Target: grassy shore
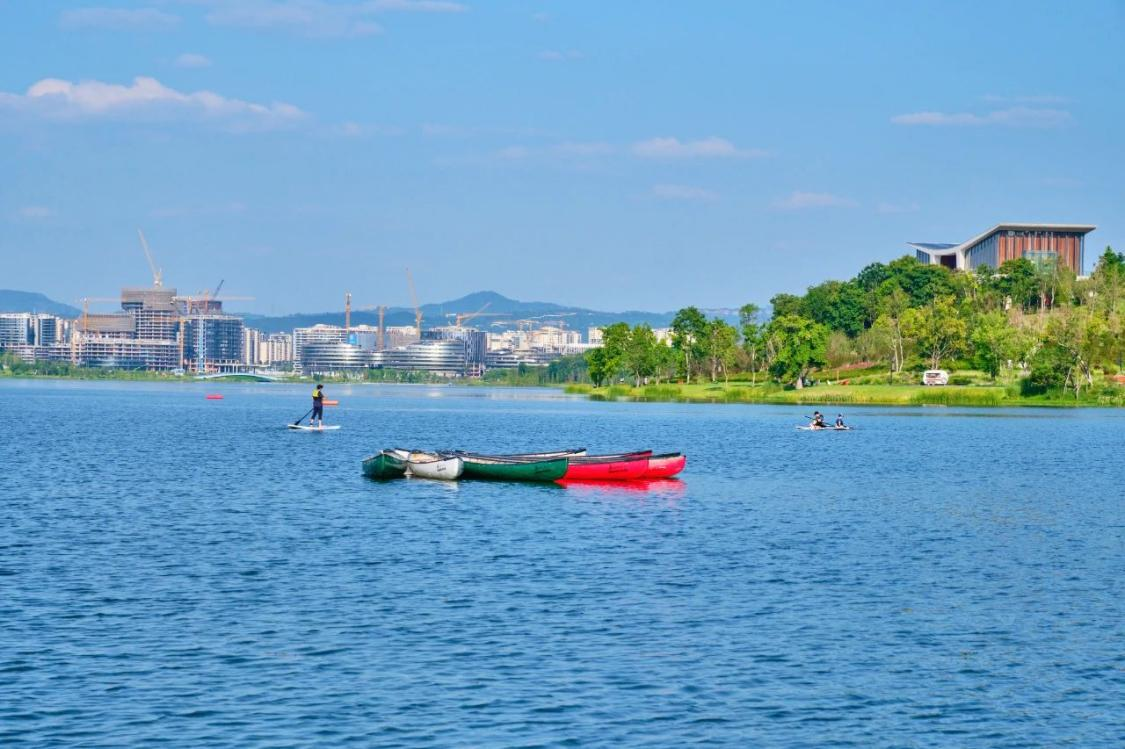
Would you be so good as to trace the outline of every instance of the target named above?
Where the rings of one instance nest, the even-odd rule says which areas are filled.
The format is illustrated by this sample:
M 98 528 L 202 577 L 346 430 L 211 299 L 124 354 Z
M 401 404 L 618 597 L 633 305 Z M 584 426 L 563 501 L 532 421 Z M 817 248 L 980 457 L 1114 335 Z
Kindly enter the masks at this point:
M 1073 407 L 1078 406 L 1125 406 L 1125 387 L 1109 387 L 1097 389 L 1076 399 L 1072 393 L 1055 392 L 1035 395 L 1022 395 L 1018 385 L 951 385 L 936 387 L 913 385 L 862 384 L 858 385 L 821 385 L 799 389 L 784 389 L 772 384 L 752 384 L 744 382 L 651 385 L 638 388 L 624 385 L 595 388 L 589 385 L 567 385 L 565 392 L 585 395 L 597 400 L 619 400 L 708 403 L 746 403 L 800 405 L 869 405 L 912 406 L 929 405 L 990 407 L 1031 406 Z

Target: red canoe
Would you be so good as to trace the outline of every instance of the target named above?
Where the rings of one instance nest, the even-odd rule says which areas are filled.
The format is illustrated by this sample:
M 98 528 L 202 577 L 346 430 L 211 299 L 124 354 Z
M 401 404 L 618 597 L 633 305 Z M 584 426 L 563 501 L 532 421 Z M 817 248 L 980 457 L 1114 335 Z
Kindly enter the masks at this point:
M 659 478 L 669 478 L 681 472 L 686 464 L 686 456 L 680 453 L 671 453 L 652 456 L 648 458 L 648 463 L 644 478 L 650 479 Z
M 570 458 L 567 470 L 562 480 L 567 481 L 581 480 L 590 481 L 624 481 L 642 478 L 648 469 L 650 452 L 622 456 L 591 456 L 580 458 Z

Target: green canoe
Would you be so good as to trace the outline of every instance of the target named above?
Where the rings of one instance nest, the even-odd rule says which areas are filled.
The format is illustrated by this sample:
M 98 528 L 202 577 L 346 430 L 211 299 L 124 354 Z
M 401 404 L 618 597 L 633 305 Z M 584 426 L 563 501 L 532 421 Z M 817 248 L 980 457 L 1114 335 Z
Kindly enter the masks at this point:
M 481 456 L 461 456 L 464 465 L 462 477 L 467 478 L 513 481 L 554 481 L 562 478 L 567 470 L 569 460 L 565 457 L 535 461 L 506 459 Z
M 404 477 L 407 464 L 404 456 L 399 450 L 384 450 L 379 453 L 365 458 L 362 465 L 364 476 L 375 479 L 387 479 Z

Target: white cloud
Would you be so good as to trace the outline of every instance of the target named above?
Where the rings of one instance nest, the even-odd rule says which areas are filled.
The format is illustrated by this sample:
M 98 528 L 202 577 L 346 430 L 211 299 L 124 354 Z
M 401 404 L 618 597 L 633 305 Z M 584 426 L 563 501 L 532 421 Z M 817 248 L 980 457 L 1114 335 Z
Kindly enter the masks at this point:
M 880 202 L 876 207 L 877 212 L 883 214 L 895 214 L 917 212 L 921 207 L 915 202 L 900 204 L 885 202 Z
M 372 18 L 378 14 L 393 12 L 438 13 L 456 13 L 468 10 L 464 4 L 447 0 L 364 0 L 360 2 L 330 2 L 326 0 L 201 0 L 213 7 L 205 16 L 209 24 L 267 30 L 286 30 L 312 37 L 330 38 L 367 36 L 381 33 L 383 28 Z
M 181 20 L 178 16 L 153 8 L 134 9 L 91 7 L 64 11 L 60 17 L 60 25 L 65 28 L 75 29 L 84 28 L 95 28 L 115 30 L 168 30 L 177 26 Z
M 693 141 L 682 141 L 673 137 L 657 137 L 635 143 L 632 147 L 633 154 L 645 158 L 669 159 L 688 158 L 748 158 L 764 156 L 767 152 L 757 149 L 740 149 L 728 140 L 716 136 Z
M 773 204 L 775 208 L 786 210 L 796 210 L 810 208 L 837 207 L 854 207 L 858 205 L 854 200 L 828 193 L 795 191 L 785 198 L 777 201 Z
M 558 61 L 582 59 L 584 54 L 576 50 L 546 50 L 539 53 L 538 57 L 543 60 L 550 61 Z
M 652 191 L 653 196 L 667 200 L 710 202 L 718 200 L 719 196 L 717 192 L 698 187 L 673 184 L 658 184 L 653 186 Z
M 927 111 L 897 115 L 891 118 L 892 123 L 903 125 L 945 126 L 999 126 L 1049 128 L 1064 126 L 1073 119 L 1068 111 L 1055 109 L 1020 107 L 1013 107 L 1008 109 L 996 110 L 982 114 L 970 113 L 950 113 Z
M 195 68 L 202 68 L 211 66 L 212 62 L 209 58 L 203 55 L 194 53 L 183 53 L 176 58 L 174 62 L 177 67 L 190 69 Z
M 23 219 L 38 220 L 49 218 L 55 215 L 54 211 L 48 207 L 35 205 L 21 207 L 18 212 Z
M 73 82 L 60 79 L 43 79 L 30 86 L 24 94 L 0 92 L 0 109 L 7 109 L 32 116 L 63 120 L 104 117 L 109 118 L 174 119 L 178 117 L 195 117 L 220 123 L 231 130 L 253 130 L 277 127 L 296 122 L 305 115 L 301 110 L 290 104 L 276 102 L 267 105 L 222 96 L 209 91 L 183 92 L 168 87 L 151 77 L 138 77 L 129 85 L 90 81 Z

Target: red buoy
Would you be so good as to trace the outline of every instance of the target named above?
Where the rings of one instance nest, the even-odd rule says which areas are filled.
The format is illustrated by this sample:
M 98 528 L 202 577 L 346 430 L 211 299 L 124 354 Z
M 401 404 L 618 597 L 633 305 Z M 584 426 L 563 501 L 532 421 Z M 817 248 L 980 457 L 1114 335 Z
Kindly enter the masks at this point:
M 221 400 L 225 397 L 220 394 L 207 394 L 206 397 L 207 400 Z

